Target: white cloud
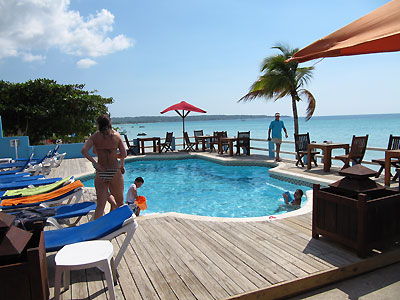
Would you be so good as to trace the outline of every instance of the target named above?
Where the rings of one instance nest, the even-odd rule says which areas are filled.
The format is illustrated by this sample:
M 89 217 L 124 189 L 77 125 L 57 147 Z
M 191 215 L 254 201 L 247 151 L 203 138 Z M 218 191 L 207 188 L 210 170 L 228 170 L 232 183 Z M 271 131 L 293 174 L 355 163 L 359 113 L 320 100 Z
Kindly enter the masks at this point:
M 43 61 L 45 60 L 45 56 L 41 55 L 34 55 L 31 53 L 21 53 L 21 56 L 23 60 L 28 62 L 37 61 Z
M 122 34 L 113 37 L 109 36 L 113 29 L 114 15 L 105 8 L 85 18 L 77 11 L 69 10 L 70 0 L 0 0 L 0 59 L 10 57 L 20 57 L 26 61 L 41 60 L 46 58 L 41 55 L 33 55 L 32 53 L 53 48 L 57 48 L 62 52 L 69 55 L 95 57 L 107 55 L 133 46 L 134 41 Z
M 77 62 L 77 67 L 80 68 L 88 68 L 92 67 L 92 66 L 97 64 L 97 62 L 91 59 L 87 58 L 86 59 L 82 59 Z

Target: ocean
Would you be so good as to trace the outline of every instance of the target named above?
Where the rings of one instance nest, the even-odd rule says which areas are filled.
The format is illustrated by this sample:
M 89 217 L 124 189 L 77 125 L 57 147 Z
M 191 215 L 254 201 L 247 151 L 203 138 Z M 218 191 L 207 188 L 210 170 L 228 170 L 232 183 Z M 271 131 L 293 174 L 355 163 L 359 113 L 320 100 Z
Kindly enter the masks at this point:
M 386 148 L 390 134 L 396 135 L 400 135 L 400 114 L 373 114 L 369 115 L 324 116 L 316 116 L 307 121 L 303 118 L 299 118 L 299 133 L 305 133 L 309 132 L 311 140 L 317 142 L 330 141 L 340 143 L 351 143 L 352 135 L 364 135 L 369 134 L 368 144 L 367 147 Z M 185 129 L 192 137 L 194 130 L 203 130 L 204 134 L 208 134 L 212 135 L 214 131 L 227 131 L 229 136 L 236 136 L 238 131 L 251 131 L 251 138 L 264 139 L 268 138 L 268 127 L 273 118 L 247 119 L 244 116 L 243 119 L 229 120 L 185 121 Z M 137 133 L 146 133 L 146 137 L 158 136 L 164 138 L 167 131 L 173 131 L 175 137 L 182 137 L 182 122 L 162 122 L 158 123 L 120 124 L 113 126 L 118 127 L 119 131 L 125 131 L 130 140 L 138 137 Z M 293 117 L 281 117 L 288 131 L 289 138 L 283 141 L 294 141 L 294 130 Z M 370 160 L 374 158 L 384 158 L 384 153 L 375 151 L 367 151 L 364 160 Z M 252 141 L 251 146 L 262 148 L 267 148 L 267 142 L 262 142 Z M 281 150 L 294 152 L 294 144 L 282 144 Z M 333 155 L 343 154 L 343 150 L 336 150 Z M 268 152 L 254 150 L 253 153 L 268 154 Z M 282 157 L 294 158 L 293 155 L 282 154 Z

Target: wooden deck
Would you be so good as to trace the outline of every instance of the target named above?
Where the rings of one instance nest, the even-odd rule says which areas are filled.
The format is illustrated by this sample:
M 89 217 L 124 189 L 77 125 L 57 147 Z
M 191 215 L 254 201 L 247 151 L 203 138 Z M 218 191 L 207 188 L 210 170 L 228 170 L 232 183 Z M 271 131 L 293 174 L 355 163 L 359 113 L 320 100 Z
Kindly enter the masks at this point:
M 317 240 L 311 238 L 311 213 L 303 215 L 279 220 L 256 222 L 236 222 L 197 220 L 170 215 L 144 216 L 137 218 L 139 226 L 118 268 L 118 285 L 115 286 L 117 299 L 224 299 L 228 298 L 259 299 L 275 298 L 290 295 L 311 286 L 306 282 L 312 281 L 317 286 L 330 281 L 325 278 L 339 275 L 323 275 L 334 271 L 357 274 L 360 270 L 359 263 L 374 264 L 367 262 L 385 254 L 377 253 L 367 259 L 360 259 L 353 252 L 323 238 Z M 71 288 L 66 292 L 61 294 L 62 299 L 109 299 L 104 277 L 100 271 L 96 269 L 71 272 Z M 85 173 L 91 171 L 91 165 L 79 160 L 66 160 L 63 167 L 51 174 L 59 176 Z M 54 253 L 48 253 L 49 277 L 52 298 L 54 293 Z M 84 199 L 95 199 L 94 190 L 89 188 Z M 121 243 L 121 237 L 112 242 L 117 249 Z M 399 260 L 399 250 L 392 250 L 396 252 L 395 259 Z M 301 287 L 302 279 L 306 285 Z

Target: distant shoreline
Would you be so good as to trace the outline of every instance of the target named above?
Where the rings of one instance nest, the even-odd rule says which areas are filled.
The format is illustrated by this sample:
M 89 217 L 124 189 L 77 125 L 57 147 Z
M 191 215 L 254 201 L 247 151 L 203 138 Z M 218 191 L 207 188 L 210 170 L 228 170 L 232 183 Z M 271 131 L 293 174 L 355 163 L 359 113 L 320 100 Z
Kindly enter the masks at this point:
M 172 122 L 179 122 L 183 120 L 180 116 L 176 115 L 177 116 L 150 116 L 128 117 L 112 117 L 112 123 L 116 125 L 117 124 L 128 124 L 149 123 Z M 186 121 L 198 121 L 221 120 L 237 120 L 260 119 L 267 118 L 272 119 L 275 117 L 272 115 L 207 115 L 199 114 L 197 115 L 190 115 L 185 118 Z M 391 115 L 400 115 L 399 113 L 392 113 L 390 114 L 371 114 L 349 115 L 320 116 L 313 116 L 312 118 L 316 119 L 321 118 L 342 118 L 359 117 L 363 118 L 373 116 L 381 116 L 383 117 Z M 292 116 L 282 115 L 281 118 L 292 118 Z M 300 120 L 305 117 L 299 117 Z
M 127 124 L 148 123 L 169 122 L 173 122 L 182 121 L 182 117 L 178 116 L 150 116 L 128 117 L 112 117 L 112 124 Z M 251 119 L 270 118 L 274 118 L 273 116 L 263 115 L 195 115 L 191 116 L 187 116 L 184 121 L 198 121 L 221 120 L 234 120 L 247 119 L 245 120 Z

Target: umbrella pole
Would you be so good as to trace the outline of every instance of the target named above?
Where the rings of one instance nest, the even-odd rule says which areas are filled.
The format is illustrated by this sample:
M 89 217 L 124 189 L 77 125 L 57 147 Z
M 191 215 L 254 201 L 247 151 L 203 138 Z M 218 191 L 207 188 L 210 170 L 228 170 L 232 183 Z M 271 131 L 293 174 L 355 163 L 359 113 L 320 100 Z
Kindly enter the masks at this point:
M 183 151 L 185 148 L 185 142 L 184 135 L 185 129 L 185 125 L 184 120 L 185 122 L 185 117 L 186 117 L 184 113 L 184 109 L 182 112 L 182 117 L 183 115 L 182 119 L 183 123 L 183 136 L 182 134 L 183 140 Z
M 185 150 L 185 140 L 184 136 L 185 128 L 184 120 L 186 116 L 191 112 L 189 111 L 186 112 L 186 114 L 184 110 L 182 110 L 182 114 L 183 126 L 183 147 Z

